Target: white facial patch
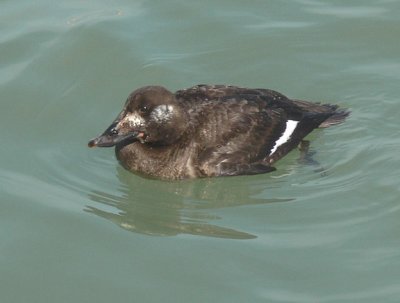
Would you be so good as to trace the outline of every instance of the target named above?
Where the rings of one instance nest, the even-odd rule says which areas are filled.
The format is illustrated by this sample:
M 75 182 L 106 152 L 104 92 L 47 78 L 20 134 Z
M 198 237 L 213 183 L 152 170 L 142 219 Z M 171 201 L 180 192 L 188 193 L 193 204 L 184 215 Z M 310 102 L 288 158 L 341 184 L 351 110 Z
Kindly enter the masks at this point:
M 270 154 L 271 156 L 277 149 L 277 148 L 288 141 L 296 128 L 299 121 L 289 120 L 287 120 L 286 125 L 285 131 L 283 133 L 280 138 L 276 141 L 274 146 L 271 151 Z
M 159 105 L 153 109 L 150 115 L 150 119 L 157 122 L 158 123 L 166 122 L 171 119 L 171 118 L 173 115 L 174 107 L 171 105 Z
M 124 124 L 127 123 L 128 123 L 130 127 L 135 128 L 142 126 L 145 124 L 145 120 L 138 114 L 136 113 L 132 113 L 127 115 L 126 116 L 120 123 Z

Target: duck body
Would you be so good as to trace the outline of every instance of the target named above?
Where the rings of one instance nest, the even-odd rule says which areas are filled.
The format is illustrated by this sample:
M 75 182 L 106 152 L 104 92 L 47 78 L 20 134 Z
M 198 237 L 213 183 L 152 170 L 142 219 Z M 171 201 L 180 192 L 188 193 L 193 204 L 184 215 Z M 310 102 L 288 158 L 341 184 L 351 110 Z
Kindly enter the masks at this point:
M 115 146 L 116 155 L 121 164 L 128 170 L 151 177 L 171 180 L 176 179 L 223 176 L 247 175 L 265 173 L 275 170 L 273 164 L 299 145 L 305 136 L 318 127 L 328 127 L 342 122 L 349 115 L 349 111 L 338 109 L 337 105 L 321 104 L 298 100 L 291 100 L 276 91 L 265 89 L 253 89 L 221 85 L 198 85 L 187 89 L 179 90 L 173 93 L 160 86 L 147 86 L 136 90 L 130 94 L 122 111 L 111 125 L 103 134 L 89 142 L 89 146 L 109 147 Z

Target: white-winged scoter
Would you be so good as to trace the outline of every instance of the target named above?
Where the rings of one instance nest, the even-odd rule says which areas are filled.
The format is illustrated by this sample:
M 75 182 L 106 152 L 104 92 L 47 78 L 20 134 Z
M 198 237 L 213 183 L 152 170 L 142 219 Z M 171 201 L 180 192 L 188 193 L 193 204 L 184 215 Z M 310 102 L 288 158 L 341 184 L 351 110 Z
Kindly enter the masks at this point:
M 321 104 L 298 100 L 292 100 L 275 91 L 266 89 L 253 89 L 221 85 L 198 85 L 187 89 L 179 90 L 173 93 L 160 86 L 148 86 L 140 88 L 130 94 L 121 113 L 103 134 L 89 141 L 88 146 L 108 147 L 115 146 L 116 155 L 121 164 L 130 171 L 161 179 L 178 179 L 202 177 L 247 175 L 265 173 L 276 169 L 271 165 L 300 144 L 303 138 L 316 128 L 327 127 L 343 122 L 349 114 L 348 110 L 338 109 L 337 105 Z

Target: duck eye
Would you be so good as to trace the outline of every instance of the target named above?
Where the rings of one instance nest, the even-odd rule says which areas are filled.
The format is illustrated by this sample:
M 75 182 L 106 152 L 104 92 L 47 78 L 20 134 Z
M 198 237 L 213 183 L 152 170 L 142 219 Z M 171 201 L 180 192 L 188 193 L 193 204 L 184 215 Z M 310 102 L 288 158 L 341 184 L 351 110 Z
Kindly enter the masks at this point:
M 148 112 L 148 107 L 144 105 L 139 108 L 139 112 L 140 114 L 144 114 Z

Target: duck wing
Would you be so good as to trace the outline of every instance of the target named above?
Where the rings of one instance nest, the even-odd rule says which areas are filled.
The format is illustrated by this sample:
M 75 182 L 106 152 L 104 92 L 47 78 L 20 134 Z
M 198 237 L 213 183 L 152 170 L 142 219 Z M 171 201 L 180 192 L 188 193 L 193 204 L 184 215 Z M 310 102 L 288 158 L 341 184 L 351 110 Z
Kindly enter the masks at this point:
M 218 86 L 197 86 L 189 89 L 177 92 L 176 97 L 179 102 L 186 107 L 187 111 L 190 115 L 189 127 L 192 141 L 197 142 L 198 155 L 196 159 L 201 175 L 210 176 L 256 174 L 268 172 L 275 169 L 263 161 L 273 147 L 275 141 L 285 129 L 286 115 L 282 109 L 269 108 L 253 93 L 239 93 L 240 89 L 234 87 Z
M 194 121 L 192 127 L 197 129 L 198 142 L 201 142 L 198 165 L 205 175 L 234 175 L 263 173 L 276 169 L 270 166 L 300 144 L 304 137 L 308 135 L 312 130 L 326 124 L 327 126 L 339 123 L 349 114 L 344 111 L 337 112 L 337 106 L 316 104 L 311 102 L 299 100 L 291 100 L 278 92 L 266 89 L 252 89 L 221 85 L 199 85 L 176 92 L 176 97 L 187 109 Z M 328 123 L 330 117 L 336 117 Z
M 252 89 L 226 85 L 212 85 L 200 84 L 187 89 L 177 91 L 176 95 L 180 97 L 184 100 L 190 100 L 196 102 L 228 100 L 234 98 L 239 98 L 263 103 L 263 107 L 276 108 L 280 108 L 284 109 L 287 115 L 290 120 L 300 121 L 304 115 L 311 114 L 319 115 L 325 118 L 318 127 L 324 128 L 342 123 L 348 117 L 351 112 L 346 109 L 340 109 L 337 105 L 316 103 L 307 101 L 287 98 L 286 96 L 274 90 L 258 88 Z

